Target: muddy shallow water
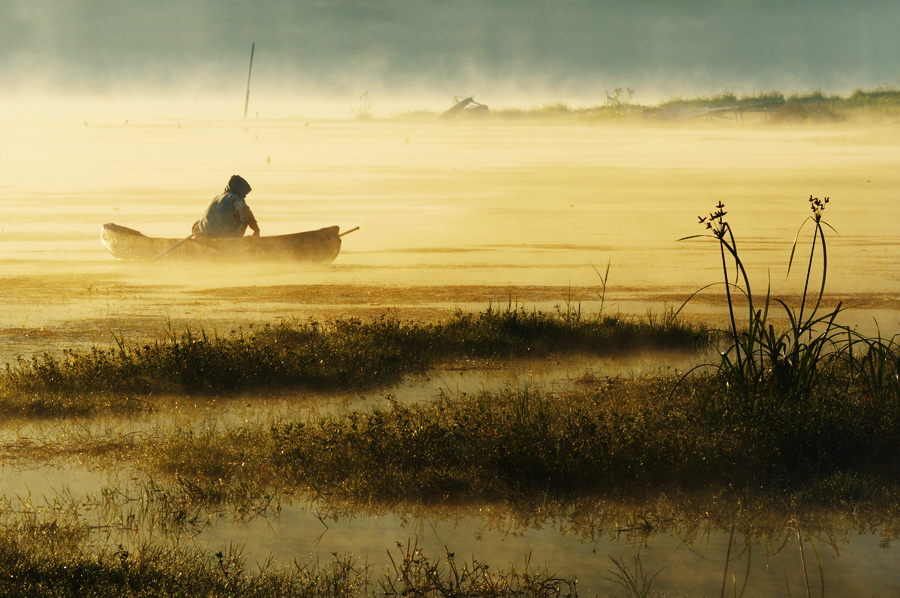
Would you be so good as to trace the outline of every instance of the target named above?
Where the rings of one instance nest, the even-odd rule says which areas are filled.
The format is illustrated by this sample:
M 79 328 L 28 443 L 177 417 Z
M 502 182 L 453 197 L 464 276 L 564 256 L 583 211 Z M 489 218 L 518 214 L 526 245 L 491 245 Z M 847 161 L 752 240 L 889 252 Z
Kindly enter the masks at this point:
M 0 227 L 0 364 L 45 351 L 146 342 L 189 327 L 224 334 L 283 320 L 389 316 L 422 320 L 492 306 L 596 313 L 601 309 L 640 315 L 679 305 L 696 290 L 721 279 L 718 249 L 708 240 L 676 241 L 705 231 L 697 222 L 723 201 L 758 296 L 771 284 L 774 294 L 795 302 L 802 285 L 812 228 L 803 228 L 794 269 L 786 280 L 792 240 L 809 213 L 808 196 L 831 197 L 824 217 L 837 232 L 828 231 L 827 307 L 844 302 L 844 323 L 888 335 L 900 332 L 900 125 L 779 127 L 761 123 L 705 122 L 666 127 L 628 125 L 522 125 L 496 122 L 456 123 L 256 121 L 236 122 L 159 121 L 43 123 L 18 119 L 3 123 L 3 221 Z M 632 557 L 640 548 L 621 540 L 590 540 L 550 524 L 525 530 L 490 530 L 477 514 L 406 521 L 396 515 L 356 515 L 322 523 L 314 505 L 284 506 L 281 516 L 234 528 L 222 521 L 200 537 L 213 548 L 231 540 L 246 544 L 246 554 L 261 560 L 271 551 L 280 558 L 348 551 L 374 563 L 386 563 L 386 553 L 415 535 L 436 559 L 444 546 L 502 567 L 525 560 L 583 578 L 584 588 L 610 592 L 608 555 Z M 153 236 L 181 238 L 232 173 L 241 173 L 255 188 L 248 198 L 266 236 L 337 224 L 350 233 L 335 263 L 327 267 L 245 264 L 117 263 L 99 243 L 100 224 L 114 222 Z M 661 591 L 712 595 L 721 589 L 727 533 L 720 527 L 706 539 L 702 552 L 685 548 L 676 534 L 662 535 L 639 551 L 649 571 L 663 567 Z M 900 587 L 893 551 L 878 547 L 878 535 L 863 534 L 839 551 L 820 545 L 829 593 L 893 595 Z M 215 402 L 160 419 L 138 418 L 92 424 L 130 430 L 200 421 L 229 425 L 251 418 L 256 410 L 285 415 L 309 408 L 309 397 L 292 396 L 240 409 Z M 3 494 L 87 492 L 103 483 L 100 472 L 37 469 L 2 473 Z M 442 373 L 430 381 L 407 381 L 394 391 L 405 400 L 427 399 L 441 387 L 453 392 L 529 381 L 528 367 L 480 375 Z M 754 553 L 751 595 L 776 595 L 788 585 L 796 596 L 802 584 L 796 543 L 776 562 Z M 639 374 L 685 364 L 658 356 L 609 364 L 579 363 L 566 371 L 531 375 L 540 384 L 565 384 L 587 370 Z M 724 314 L 721 287 L 700 293 L 687 308 L 692 315 L 717 318 Z M 374 396 L 331 399 L 342 405 L 381 400 Z M 6 422 L 5 438 L 23 433 L 22 422 Z M 746 563 L 735 562 L 736 577 L 738 589 Z M 599 277 L 610 263 L 605 297 Z M 817 260 L 812 272 L 817 285 L 823 269 Z

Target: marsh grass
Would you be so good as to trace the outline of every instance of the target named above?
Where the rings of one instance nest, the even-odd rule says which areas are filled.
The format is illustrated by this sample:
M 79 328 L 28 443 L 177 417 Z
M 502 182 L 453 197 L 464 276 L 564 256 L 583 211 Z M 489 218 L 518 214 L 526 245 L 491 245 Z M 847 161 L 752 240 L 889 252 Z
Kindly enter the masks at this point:
M 580 311 L 562 314 L 531 311 L 511 305 L 504 308 L 490 306 L 480 314 L 460 313 L 444 321 L 426 324 L 382 318 L 367 322 L 356 319 L 340 319 L 328 322 L 288 323 L 222 336 L 187 329 L 179 335 L 170 328 L 166 340 L 135 347 L 118 337 L 116 346 L 109 349 L 94 348 L 85 354 L 66 351 L 61 358 L 46 354 L 8 364 L 0 379 L 0 412 L 10 415 L 44 415 L 85 414 L 98 411 L 137 411 L 150 405 L 149 397 L 162 395 L 223 394 L 262 389 L 304 388 L 318 390 L 337 390 L 374 388 L 397 381 L 401 376 L 452 361 L 485 361 L 573 354 L 608 354 L 642 348 L 695 348 L 700 327 L 668 318 L 643 320 L 619 315 L 582 316 Z
M 771 396 L 753 411 L 734 409 L 721 395 L 721 382 L 711 375 L 685 380 L 598 380 L 591 388 L 552 392 L 529 388 L 438 397 L 429 403 L 406 405 L 393 401 L 384 407 L 192 434 L 185 432 L 138 442 L 131 455 L 149 469 L 175 481 L 192 502 L 239 501 L 242 496 L 269 497 L 267 505 L 285 496 L 333 496 L 358 502 L 440 504 L 467 501 L 527 501 L 543 495 L 561 500 L 584 494 L 614 499 L 684 493 L 766 501 L 787 505 L 806 503 L 835 508 L 875 505 L 893 508 L 897 502 L 900 471 L 894 452 L 900 440 L 900 407 L 893 401 L 871 402 L 864 390 L 835 394 L 826 392 L 796 404 Z
M 262 597 L 279 596 L 365 596 L 369 585 L 368 572 L 349 557 L 335 557 L 332 563 L 320 567 L 316 562 L 277 568 L 269 561 L 250 568 L 237 547 L 229 546 L 213 554 L 160 541 L 127 548 L 120 544 L 112 547 L 94 545 L 87 532 L 90 526 L 82 521 L 62 521 L 55 517 L 0 527 L 0 567 L 4 577 L 0 592 L 2 597 L 161 596 L 201 597 L 206 596 Z
M 890 460 L 888 444 L 899 440 L 900 416 L 897 339 L 868 338 L 837 322 L 842 306 L 822 311 L 828 264 L 825 228 L 834 230 L 821 219 L 829 198 L 808 197 L 812 215 L 803 223 L 812 222 L 813 231 L 800 304 L 794 308 L 767 293 L 762 301 L 755 296 L 722 202 L 710 216 L 699 218 L 719 247 L 730 329 L 722 335 L 727 339 L 710 381 L 718 385 L 718 392 L 710 393 L 698 404 L 699 411 L 746 440 L 736 443 L 746 452 L 741 469 L 761 475 L 768 468 L 774 474 L 771 482 L 801 489 L 808 496 L 829 494 L 847 500 L 863 495 L 884 476 L 895 488 L 900 469 Z M 772 305 L 779 306 L 789 326 L 778 331 L 769 320 Z M 737 292 L 748 304 L 742 319 L 734 296 Z M 790 273 L 802 224 L 793 245 L 788 267 Z M 821 272 L 816 285 L 813 274 L 816 263 L 820 263 Z
M 160 537 L 141 542 L 101 543 L 92 533 L 96 526 L 71 511 L 47 511 L 31 510 L 11 522 L 7 511 L 0 525 L 0 597 L 117 597 L 142 596 L 203 597 L 208 596 L 255 597 L 335 597 L 416 596 L 437 595 L 453 598 L 524 596 L 544 597 L 577 596 L 576 582 L 525 566 L 522 571 L 493 569 L 489 564 L 475 560 L 465 564 L 448 550 L 444 559 L 431 559 L 414 545 L 408 545 L 406 551 L 398 544 L 399 559 L 391 558 L 392 568 L 373 580 L 373 568 L 349 556 L 333 554 L 330 561 L 293 562 L 285 566 L 276 566 L 272 558 L 250 567 L 240 548 L 230 544 L 213 553 Z
M 176 534 L 131 534 L 132 522 L 85 512 L 85 499 L 72 497 L 47 508 L 28 500 L 26 508 L 4 503 L 0 512 L 0 568 L 4 576 L 0 596 L 441 596 L 455 597 L 522 596 L 578 596 L 575 579 L 532 568 L 527 555 L 522 567 L 511 564 L 507 570 L 496 569 L 482 559 L 462 560 L 448 548 L 435 558 L 422 552 L 414 538 L 389 553 L 390 562 L 379 575 L 373 566 L 337 553 L 321 561 L 277 565 L 271 558 L 251 565 L 235 544 L 201 549 Z M 753 512 L 746 502 L 710 512 L 710 501 L 656 500 L 641 504 L 605 503 L 595 497 L 580 497 L 571 501 L 537 502 L 515 508 L 524 519 L 516 524 L 506 508 L 482 509 L 482 505 L 471 505 L 470 510 L 492 517 L 483 524 L 515 535 L 515 525 L 530 527 L 552 526 L 595 543 L 606 535 L 638 548 L 631 567 L 622 559 L 614 559 L 605 579 L 619 586 L 624 596 L 663 596 L 650 586 L 661 572 L 645 571 L 639 553 L 656 534 L 677 535 L 687 550 L 708 544 L 711 533 L 729 535 L 723 579 L 746 562 L 742 592 L 746 589 L 754 546 L 762 546 L 765 559 L 797 559 L 797 569 L 802 568 L 807 589 L 817 568 L 820 587 L 826 585 L 818 548 L 843 551 L 850 537 L 862 533 L 882 533 L 885 547 L 898 535 L 898 521 L 854 509 L 852 516 L 832 520 L 786 513 L 777 508 L 765 513 Z M 351 506 L 345 512 L 322 514 L 328 518 L 358 518 L 362 509 Z M 121 535 L 97 534 L 112 522 Z M 134 500 L 132 496 L 113 497 L 112 502 L 127 503 Z M 799 549 L 799 559 L 787 553 Z M 329 508 L 319 501 L 317 508 Z
M 392 570 L 380 580 L 381 593 L 385 596 L 439 596 L 447 598 L 462 598 L 487 596 L 520 596 L 577 598 L 578 594 L 576 580 L 558 577 L 545 570 L 534 572 L 527 559 L 521 572 L 512 567 L 508 572 L 493 571 L 489 563 L 475 559 L 470 563 L 462 561 L 448 549 L 442 563 L 423 554 L 415 543 L 409 542 L 405 548 L 398 543 L 397 548 L 401 556 L 399 563 L 391 556 Z
M 900 341 L 897 336 L 886 340 L 879 335 L 870 338 L 860 335 L 848 329 L 845 341 L 847 349 L 842 355 L 847 376 L 855 383 L 861 386 L 874 402 L 900 402 Z
M 633 558 L 633 566 L 629 567 L 623 559 L 617 559 L 610 555 L 609 557 L 616 569 L 610 571 L 611 577 L 606 578 L 622 588 L 625 598 L 659 598 L 664 595 L 652 590 L 652 583 L 661 571 L 655 573 L 651 575 L 644 571 L 639 552 Z

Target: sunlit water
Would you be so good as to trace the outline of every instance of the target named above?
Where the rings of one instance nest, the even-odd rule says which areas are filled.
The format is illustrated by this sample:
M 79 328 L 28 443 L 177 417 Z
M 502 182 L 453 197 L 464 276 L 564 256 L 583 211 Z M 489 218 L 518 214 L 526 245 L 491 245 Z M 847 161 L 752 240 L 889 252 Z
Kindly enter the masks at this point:
M 393 310 L 402 318 L 509 303 L 550 309 L 568 302 L 590 313 L 599 310 L 600 276 L 610 264 L 604 308 L 639 313 L 681 303 L 699 288 L 722 279 L 718 249 L 710 239 L 677 240 L 706 232 L 697 220 L 723 202 L 759 299 L 770 283 L 776 296 L 795 297 L 803 282 L 813 227 L 805 223 L 790 277 L 786 278 L 792 240 L 809 214 L 808 195 L 832 198 L 825 212 L 828 255 L 827 307 L 843 302 L 849 321 L 890 334 L 898 330 L 900 223 L 900 130 L 897 126 L 792 128 L 721 122 L 669 128 L 631 125 L 520 126 L 505 124 L 238 122 L 76 122 L 50 125 L 14 121 L 3 125 L 7 138 L 0 151 L 4 166 L 0 259 L 3 275 L 0 359 L 81 343 L 110 343 L 114 332 L 137 341 L 171 323 L 223 330 L 277 319 L 377 314 Z M 208 202 L 236 171 L 255 187 L 248 200 L 266 234 L 288 233 L 336 224 L 351 232 L 334 264 L 326 268 L 116 263 L 98 241 L 100 224 L 113 221 L 153 236 L 183 238 Z M 723 293 L 721 286 L 703 292 L 691 302 L 698 311 L 715 311 Z M 822 269 L 818 259 L 813 268 L 813 285 L 818 285 Z
M 639 314 L 679 305 L 697 289 L 722 279 L 718 247 L 708 239 L 677 240 L 706 232 L 697 222 L 723 201 L 757 295 L 772 291 L 795 303 L 803 282 L 813 228 L 806 222 L 789 279 L 786 274 L 792 241 L 809 214 L 808 196 L 829 197 L 827 306 L 843 301 L 845 323 L 887 335 L 898 333 L 900 277 L 900 127 L 786 127 L 721 122 L 659 127 L 631 125 L 518 125 L 506 123 L 305 122 L 79 121 L 49 124 L 13 117 L 4 123 L 0 157 L 6 167 L 2 182 L 0 363 L 46 351 L 143 342 L 191 327 L 224 334 L 282 320 L 389 315 L 401 318 L 434 318 L 457 309 L 480 311 L 489 305 L 597 313 L 600 309 Z M 246 544 L 245 553 L 262 560 L 271 552 L 281 559 L 345 551 L 382 566 L 394 544 L 415 537 L 437 559 L 444 547 L 503 566 L 525 560 L 580 577 L 587 588 L 612 593 L 607 555 L 631 557 L 639 548 L 608 537 L 587 539 L 553 525 L 515 531 L 489 529 L 477 515 L 407 521 L 397 515 L 360 515 L 322 523 L 314 505 L 285 505 L 280 516 L 234 528 L 223 522 L 200 535 L 213 548 L 231 540 Z M 153 236 L 183 238 L 208 202 L 234 172 L 244 175 L 255 189 L 248 198 L 266 236 L 337 224 L 350 233 L 335 263 L 325 268 L 278 266 L 116 262 L 99 243 L 100 224 L 113 221 Z M 717 527 L 698 552 L 684 548 L 676 535 L 660 535 L 639 551 L 647 571 L 663 568 L 655 588 L 680 595 L 717 595 L 723 581 L 740 586 L 747 562 L 732 562 L 737 581 L 723 570 L 728 533 Z M 423 400 L 441 390 L 461 392 L 523 384 L 565 385 L 589 369 L 604 375 L 627 375 L 687 367 L 683 361 L 654 358 L 649 362 L 584 363 L 537 375 L 526 367 L 479 375 L 448 371 L 392 388 L 399 401 Z M 879 548 L 877 535 L 856 536 L 839 552 L 820 546 L 829 594 L 894 595 L 900 588 L 892 551 Z M 252 420 L 261 408 L 274 416 L 379 403 L 383 395 L 324 400 L 288 395 L 245 407 L 212 402 L 157 419 L 148 416 L 102 424 L 130 432 L 175 425 L 230 425 Z M 104 473 L 76 470 L 4 472 L 1 485 L 6 496 L 97 489 Z M 751 595 L 801 594 L 802 575 L 796 543 L 775 560 L 753 557 Z M 722 316 L 722 287 L 707 290 L 692 301 L 689 312 Z M 31 431 L 9 422 L 6 438 Z M 817 254 L 812 283 L 818 286 L 823 268 Z M 600 281 L 609 263 L 606 295 Z

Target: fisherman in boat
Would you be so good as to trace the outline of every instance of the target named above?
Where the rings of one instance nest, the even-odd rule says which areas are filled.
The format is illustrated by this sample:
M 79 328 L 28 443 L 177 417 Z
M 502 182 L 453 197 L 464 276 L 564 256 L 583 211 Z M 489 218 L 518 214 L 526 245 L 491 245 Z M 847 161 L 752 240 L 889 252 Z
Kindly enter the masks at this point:
M 246 196 L 251 190 L 249 183 L 239 175 L 231 176 L 223 193 L 215 197 L 207 207 L 201 219 L 193 225 L 193 234 L 198 237 L 243 237 L 248 226 L 253 232 L 253 237 L 258 237 L 260 233 L 258 224 L 252 212 L 245 201 Z

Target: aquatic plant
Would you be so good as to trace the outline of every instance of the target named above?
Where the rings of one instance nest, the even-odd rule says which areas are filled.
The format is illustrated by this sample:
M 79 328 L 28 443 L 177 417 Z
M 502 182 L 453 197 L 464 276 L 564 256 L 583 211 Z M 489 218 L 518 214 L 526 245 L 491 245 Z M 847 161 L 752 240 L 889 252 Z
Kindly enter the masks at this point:
M 355 109 L 351 109 L 356 115 L 357 120 L 368 120 L 372 118 L 374 114 L 374 102 L 367 89 L 359 98 L 359 106 Z
M 664 595 L 651 589 L 653 581 L 657 577 L 661 570 L 651 575 L 644 571 L 640 553 L 636 553 L 633 559 L 633 569 L 624 563 L 624 559 L 617 559 L 610 554 L 609 557 L 616 569 L 610 571 L 611 577 L 605 578 L 621 587 L 626 598 L 660 598 Z
M 719 202 L 711 214 L 699 217 L 699 222 L 710 232 L 706 235 L 693 235 L 679 240 L 707 237 L 717 241 L 720 255 L 730 328 L 726 335 L 730 342 L 720 353 L 720 361 L 717 365 L 718 374 L 726 381 L 727 386 L 748 403 L 764 391 L 774 392 L 795 402 L 810 396 L 826 365 L 847 349 L 847 344 L 839 342 L 839 336 L 847 331 L 834 323 L 842 308 L 840 302 L 834 309 L 819 314 L 825 290 L 828 263 L 825 227 L 832 228 L 821 219 L 829 198 L 820 199 L 810 196 L 808 201 L 813 214 L 802 223 L 793 244 L 788 266 L 788 275 L 793 264 L 798 238 L 805 224 L 811 220 L 814 227 L 804 283 L 799 307 L 793 309 L 782 299 L 772 299 L 769 287 L 761 304 L 752 292 L 749 278 L 723 204 Z M 770 309 L 773 301 L 781 307 L 789 325 L 778 331 L 770 321 Z M 821 247 L 821 281 L 818 287 L 812 287 L 812 274 L 817 246 Z M 747 315 L 740 328 L 736 293 L 747 302 Z M 807 308 L 810 297 L 813 306 Z
M 19 521 L 8 521 L 6 515 L 0 527 L 0 569 L 3 573 L 0 597 L 49 597 L 196 596 L 266 597 L 363 596 L 369 584 L 368 571 L 358 566 L 352 558 L 335 556 L 331 564 L 308 563 L 279 568 L 270 560 L 259 563 L 255 570 L 249 567 L 239 548 L 229 545 L 214 553 L 186 547 L 160 537 L 134 543 L 106 545 L 91 535 L 93 525 L 73 511 L 51 509 L 40 511 L 33 510 L 22 512 Z
M 445 567 L 438 561 L 433 560 L 423 553 L 415 542 L 408 542 L 405 548 L 398 542 L 397 547 L 401 557 L 398 565 L 391 554 L 392 571 L 380 579 L 380 590 L 385 597 L 408 596 L 440 596 L 444 598 L 467 598 L 517 596 L 541 598 L 577 598 L 578 594 L 576 580 L 558 577 L 546 571 L 534 571 L 527 560 L 521 572 L 513 568 L 506 572 L 492 572 L 490 564 L 473 558 L 471 564 L 459 560 L 454 553 L 446 548 Z

